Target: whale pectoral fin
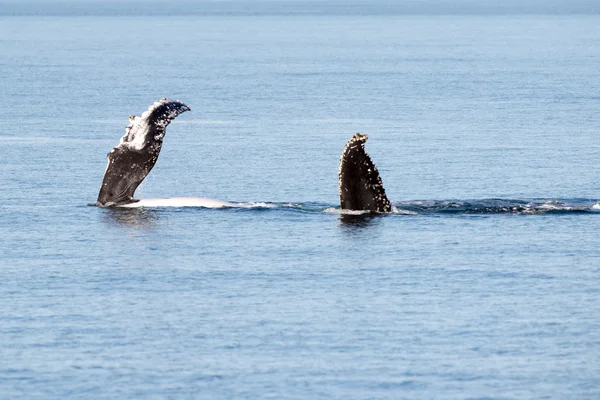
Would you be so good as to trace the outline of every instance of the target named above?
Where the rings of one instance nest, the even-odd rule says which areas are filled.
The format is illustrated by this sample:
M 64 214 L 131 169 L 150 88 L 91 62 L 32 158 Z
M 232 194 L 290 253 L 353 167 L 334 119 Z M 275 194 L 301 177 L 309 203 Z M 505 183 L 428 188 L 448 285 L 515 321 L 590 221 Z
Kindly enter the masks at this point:
M 364 145 L 369 136 L 357 133 L 346 144 L 341 154 L 339 170 L 339 181 L 340 203 L 342 209 L 357 210 L 366 210 L 380 212 L 391 212 L 391 204 L 387 197 L 380 177 L 377 169 L 364 149 Z
M 112 206 L 132 202 L 135 191 L 148 174 L 154 165 L 158 157 L 158 153 L 152 154 L 145 152 L 133 150 L 129 148 L 121 146 L 116 146 L 108 155 L 108 165 L 101 186 L 97 202 L 101 206 Z
M 110 206 L 132 202 L 135 191 L 151 170 L 157 161 L 168 124 L 176 117 L 190 108 L 182 102 L 163 98 L 155 102 L 139 117 L 129 116 L 130 123 L 126 128 L 126 132 L 117 146 L 112 149 L 108 156 L 108 163 L 98 197 L 97 202 L 98 206 Z

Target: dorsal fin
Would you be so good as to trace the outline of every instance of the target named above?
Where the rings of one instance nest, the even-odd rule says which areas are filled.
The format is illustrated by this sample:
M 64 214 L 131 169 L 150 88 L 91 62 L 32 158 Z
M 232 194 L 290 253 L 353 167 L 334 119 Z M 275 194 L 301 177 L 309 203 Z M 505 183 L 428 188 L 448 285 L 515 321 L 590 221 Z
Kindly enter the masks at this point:
M 104 176 L 97 201 L 98 206 L 109 206 L 128 203 L 132 202 L 135 190 L 148 174 L 155 164 L 160 152 L 166 128 L 170 122 L 180 114 L 191 109 L 187 105 L 179 101 L 162 98 L 151 105 L 140 117 L 130 116 L 125 135 L 121 138 L 120 142 L 108 155 L 108 164 Z
M 364 146 L 369 136 L 357 133 L 348 141 L 342 151 L 339 168 L 339 181 L 340 203 L 342 209 L 359 210 L 366 210 L 380 212 L 391 212 L 391 204 L 387 197 L 380 177 L 377 169 L 369 156 L 365 151 Z

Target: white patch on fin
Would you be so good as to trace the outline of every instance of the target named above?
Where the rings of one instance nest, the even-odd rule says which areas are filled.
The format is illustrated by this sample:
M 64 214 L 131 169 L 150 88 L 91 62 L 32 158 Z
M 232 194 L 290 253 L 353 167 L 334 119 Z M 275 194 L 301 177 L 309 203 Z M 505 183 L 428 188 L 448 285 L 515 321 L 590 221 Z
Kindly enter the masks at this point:
M 172 103 L 172 107 L 168 107 L 166 114 L 161 118 L 154 122 L 155 126 L 163 130 L 169 123 L 173 119 L 182 112 L 189 109 L 185 104 L 177 100 L 172 100 L 163 98 L 150 105 L 148 109 L 139 117 L 133 115 L 129 117 L 129 123 L 125 129 L 125 134 L 120 141 L 119 146 L 126 146 L 134 150 L 142 150 L 148 141 L 147 136 L 151 130 L 149 118 L 156 109 L 162 105 Z M 163 138 L 161 136 L 157 140 Z

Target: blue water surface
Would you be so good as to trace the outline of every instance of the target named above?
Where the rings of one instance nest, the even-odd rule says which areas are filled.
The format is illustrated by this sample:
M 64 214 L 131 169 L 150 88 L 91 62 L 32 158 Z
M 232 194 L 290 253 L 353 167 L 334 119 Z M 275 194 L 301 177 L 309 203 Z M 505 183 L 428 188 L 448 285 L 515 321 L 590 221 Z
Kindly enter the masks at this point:
M 437 15 L 376 12 L 365 12 L 209 13 L 128 16 L 117 13 L 2 14 L 0 18 L 0 89 L 4 103 L 0 126 L 0 398 L 408 399 L 596 399 L 600 397 L 600 215 L 592 209 L 600 197 L 598 128 L 600 124 L 600 17 L 596 15 Z M 106 164 L 105 156 L 124 133 L 128 115 L 140 115 L 156 98 L 178 98 L 193 108 L 169 125 L 159 162 L 135 195 L 141 198 L 197 196 L 258 204 L 250 208 L 159 208 L 116 210 L 93 207 Z M 366 147 L 380 171 L 387 194 L 401 212 L 392 215 L 357 217 L 339 215 L 337 171 L 341 148 L 358 131 L 370 135 Z

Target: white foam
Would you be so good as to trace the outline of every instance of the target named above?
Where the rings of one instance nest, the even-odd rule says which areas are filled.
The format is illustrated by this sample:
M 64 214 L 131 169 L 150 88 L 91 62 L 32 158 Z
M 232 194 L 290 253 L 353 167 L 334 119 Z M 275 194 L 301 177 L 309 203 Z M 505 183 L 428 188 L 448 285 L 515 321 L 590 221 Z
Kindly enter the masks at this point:
M 402 215 L 417 215 L 418 213 L 416 212 L 402 209 L 398 209 L 396 206 L 392 205 L 392 209 L 391 213 L 393 214 Z
M 279 205 L 273 203 L 259 202 L 247 202 L 245 203 L 232 203 L 232 206 L 242 208 L 277 208 L 278 206 Z
M 141 199 L 135 202 L 119 206 L 120 207 L 129 208 L 152 207 L 193 207 L 214 208 L 237 207 L 237 204 L 214 199 L 193 197 L 185 198 L 180 198 L 145 199 Z
M 353 210 L 343 209 L 332 207 L 325 209 L 324 212 L 329 214 L 350 215 L 361 215 L 370 213 L 370 211 L 368 210 Z
M 362 215 L 371 213 L 373 211 L 365 210 L 353 210 L 343 209 L 331 207 L 324 210 L 325 213 L 333 214 L 346 215 Z M 417 213 L 409 210 L 398 209 L 394 206 L 392 206 L 391 214 L 404 215 L 417 215 Z M 389 214 L 387 213 L 380 213 L 383 214 Z
M 196 197 L 176 197 L 170 198 L 140 199 L 134 203 L 129 203 L 118 207 L 130 208 L 151 207 L 191 207 L 214 208 L 276 208 L 282 206 L 276 203 L 258 202 L 229 202 L 215 199 Z M 283 207 L 294 207 L 297 205 L 287 204 Z
M 536 206 L 532 204 L 528 204 L 527 207 L 532 209 L 535 210 L 535 208 L 545 211 L 553 211 L 557 210 L 562 211 L 569 211 L 574 209 L 574 207 L 564 205 L 555 203 L 556 202 L 547 202 L 536 207 Z

